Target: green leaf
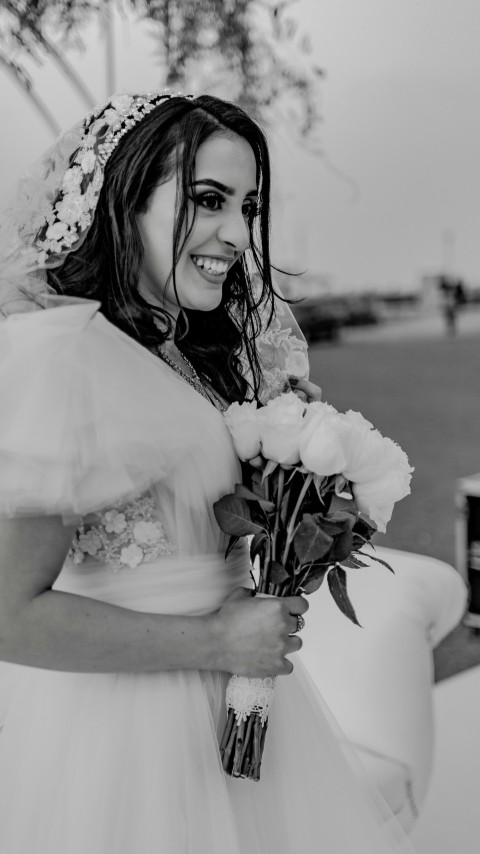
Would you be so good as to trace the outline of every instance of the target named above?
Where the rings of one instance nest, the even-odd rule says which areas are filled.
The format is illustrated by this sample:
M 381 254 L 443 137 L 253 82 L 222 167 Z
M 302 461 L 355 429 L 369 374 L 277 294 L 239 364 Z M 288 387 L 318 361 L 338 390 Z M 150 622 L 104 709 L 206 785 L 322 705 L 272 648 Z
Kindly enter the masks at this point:
M 225 553 L 225 559 L 227 559 L 229 555 L 238 542 L 240 538 L 239 536 L 231 535 Z
M 335 493 L 331 496 L 329 516 L 338 512 L 351 515 L 356 519 L 358 518 L 358 509 L 351 498 L 345 498 Z
M 358 554 L 360 554 L 367 558 L 375 561 L 379 563 L 388 569 L 392 574 L 396 574 L 395 573 L 393 569 L 387 562 L 382 559 L 379 558 L 372 554 L 366 554 L 363 552 L 358 552 Z
M 235 536 L 242 536 L 259 533 L 265 529 L 252 521 L 249 508 L 246 500 L 238 497 L 233 494 L 229 494 L 214 503 L 213 507 L 216 520 L 220 528 L 225 532 Z
M 312 567 L 312 571 L 307 576 L 306 580 L 302 584 L 302 588 L 305 594 L 310 594 L 319 589 L 324 580 L 329 568 L 329 564 L 323 564 L 325 565 Z
M 244 498 L 248 501 L 256 501 L 265 511 L 271 512 L 275 510 L 275 505 L 273 502 L 269 501 L 262 496 L 257 494 L 242 484 L 237 483 L 235 486 L 235 494 L 237 497 Z
M 324 490 L 322 490 L 322 484 L 324 484 L 325 478 L 319 475 L 314 475 L 313 479 L 313 483 L 319 499 L 322 505 L 324 502 Z
M 359 535 L 365 537 L 369 541 L 372 537 L 378 530 L 376 525 L 363 513 L 359 513 L 354 529 L 354 532 Z
M 297 528 L 293 542 L 295 553 L 302 564 L 312 563 L 325 556 L 329 551 L 333 542 L 333 538 L 327 533 L 322 528 L 311 514 L 305 514 Z
M 273 583 L 279 585 L 291 577 L 285 567 L 280 563 L 274 560 L 271 565 L 270 579 Z
M 352 548 L 356 551 L 360 550 L 363 546 L 368 544 L 370 542 L 366 538 L 355 532 L 355 527 L 353 533 L 353 543 Z
M 265 531 L 261 531 L 256 534 L 251 541 L 250 546 L 250 556 L 252 564 L 261 551 L 262 546 L 267 538 L 267 534 Z
M 347 592 L 346 573 L 340 566 L 335 566 L 328 574 L 327 578 L 330 591 L 335 602 L 343 614 L 355 624 L 360 626 L 354 609 Z
M 262 484 L 266 478 L 270 476 L 269 475 L 273 473 L 279 464 L 277 462 L 270 460 L 268 460 L 266 465 L 262 473 Z
M 369 566 L 360 560 L 354 555 L 350 555 L 348 558 L 340 560 L 343 567 L 354 568 L 364 568 Z

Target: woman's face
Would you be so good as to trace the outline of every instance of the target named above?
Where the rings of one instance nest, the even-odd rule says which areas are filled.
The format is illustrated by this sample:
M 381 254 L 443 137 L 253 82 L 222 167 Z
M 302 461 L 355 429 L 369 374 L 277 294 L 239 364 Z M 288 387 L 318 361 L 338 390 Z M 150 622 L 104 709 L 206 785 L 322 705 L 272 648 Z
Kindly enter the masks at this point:
M 238 135 L 213 135 L 198 148 L 195 166 L 195 176 L 188 200 L 188 219 L 190 223 L 196 210 L 196 220 L 192 231 L 179 257 L 175 272 L 178 302 L 171 277 L 173 258 L 173 242 L 177 181 L 176 174 L 156 188 L 150 198 L 147 211 L 138 215 L 138 224 L 144 248 L 144 258 L 140 273 L 139 291 L 149 302 L 165 309 L 177 318 L 180 307 L 207 312 L 217 307 L 222 300 L 222 287 L 229 269 L 248 247 L 250 242 L 249 220 L 255 215 L 257 202 L 256 165 L 255 156 L 248 142 Z

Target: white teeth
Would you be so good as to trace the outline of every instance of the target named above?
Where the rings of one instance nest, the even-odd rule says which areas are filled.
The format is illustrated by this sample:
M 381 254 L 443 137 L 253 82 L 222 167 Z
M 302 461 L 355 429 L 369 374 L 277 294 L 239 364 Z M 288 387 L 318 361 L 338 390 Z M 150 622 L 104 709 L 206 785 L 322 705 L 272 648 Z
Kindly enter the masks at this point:
M 222 275 L 226 273 L 228 269 L 228 262 L 210 258 L 191 256 L 193 261 L 197 266 L 214 275 Z

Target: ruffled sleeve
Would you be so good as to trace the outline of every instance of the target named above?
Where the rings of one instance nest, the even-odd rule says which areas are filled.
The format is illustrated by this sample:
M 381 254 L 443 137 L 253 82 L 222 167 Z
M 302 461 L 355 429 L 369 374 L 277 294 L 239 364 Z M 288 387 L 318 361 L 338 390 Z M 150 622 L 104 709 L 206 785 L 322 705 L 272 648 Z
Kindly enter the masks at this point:
M 0 516 L 59 514 L 68 522 L 117 502 L 131 499 L 154 483 L 166 478 L 181 455 L 185 440 L 184 429 L 191 418 L 191 391 L 157 358 L 107 321 L 99 312 L 100 304 L 94 301 L 57 298 L 55 307 L 33 312 L 11 315 L 0 324 Z

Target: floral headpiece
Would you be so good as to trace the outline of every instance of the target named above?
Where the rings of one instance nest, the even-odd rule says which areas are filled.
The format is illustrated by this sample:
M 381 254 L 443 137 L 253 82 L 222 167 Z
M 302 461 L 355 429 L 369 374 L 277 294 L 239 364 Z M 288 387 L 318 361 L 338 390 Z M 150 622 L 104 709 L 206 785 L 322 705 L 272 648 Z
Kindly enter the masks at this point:
M 37 267 L 52 268 L 60 265 L 67 254 L 80 246 L 93 220 L 104 177 L 105 165 L 122 138 L 164 100 L 174 97 L 174 93 L 162 92 L 137 95 L 123 94 L 115 95 L 105 104 L 96 108 L 71 130 L 63 134 L 36 166 L 22 178 L 17 189 L 16 198 L 9 211 L 9 228 L 14 230 L 14 242 L 21 247 L 32 247 L 35 252 Z

